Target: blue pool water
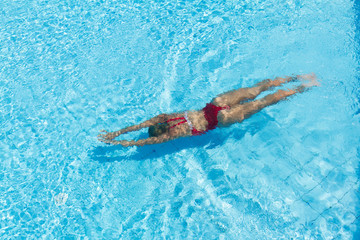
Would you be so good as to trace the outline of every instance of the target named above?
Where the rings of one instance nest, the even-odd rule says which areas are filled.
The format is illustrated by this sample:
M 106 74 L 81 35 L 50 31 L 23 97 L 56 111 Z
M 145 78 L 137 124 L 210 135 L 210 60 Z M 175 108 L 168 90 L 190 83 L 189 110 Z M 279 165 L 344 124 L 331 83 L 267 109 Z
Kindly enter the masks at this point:
M 0 239 L 360 239 L 359 184 L 359 116 L 359 21 L 360 7 L 357 1 L 339 0 L 182 1 L 118 1 L 96 0 L 79 1 L 23 0 L 3 0 L 0 7 Z M 250 86 L 264 78 L 314 72 L 321 78 L 322 86 L 265 109 L 244 122 L 225 129 L 217 129 L 202 136 L 180 139 L 159 145 L 127 148 L 106 146 L 97 141 L 96 136 L 100 129 L 114 130 L 138 123 L 162 112 L 168 113 L 190 109 L 200 109 L 216 95 L 235 88 Z

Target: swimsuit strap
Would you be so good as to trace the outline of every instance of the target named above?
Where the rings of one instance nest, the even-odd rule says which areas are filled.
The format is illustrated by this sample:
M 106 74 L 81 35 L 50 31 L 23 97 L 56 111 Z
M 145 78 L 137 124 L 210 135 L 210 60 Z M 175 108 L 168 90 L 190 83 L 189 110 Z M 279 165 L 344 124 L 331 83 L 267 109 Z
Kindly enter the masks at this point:
M 225 107 L 220 107 L 220 110 L 230 109 L 230 106 L 223 106 Z
M 201 135 L 205 133 L 205 131 L 200 131 L 194 128 L 192 130 L 192 135 Z
M 173 118 L 166 121 L 168 123 L 172 121 L 180 120 L 184 120 L 182 121 L 181 121 L 171 126 L 170 128 L 174 128 L 174 127 L 186 122 L 186 119 L 183 117 L 176 117 L 178 118 Z
M 189 120 L 187 112 L 185 112 L 184 116 L 187 121 L 188 124 L 191 130 L 193 136 L 194 135 L 199 135 L 204 134 L 204 131 L 200 131 L 194 128 L 190 120 Z
M 187 120 L 183 117 L 176 117 L 178 118 L 173 118 L 166 121 L 167 122 L 169 122 L 177 120 Z
M 184 117 L 186 120 L 191 130 L 193 130 L 193 126 L 191 122 L 188 117 L 188 112 L 185 112 Z
M 186 111 L 184 114 L 184 117 L 179 117 L 170 119 L 166 121 L 168 123 L 172 121 L 180 120 L 184 120 L 182 121 L 181 121 L 171 126 L 170 128 L 173 128 L 181 124 L 186 123 L 188 124 L 191 130 L 193 136 L 194 135 L 200 135 L 204 133 L 204 131 L 199 131 L 193 127 L 192 123 L 191 122 L 188 117 L 188 113 Z
M 179 122 L 170 127 L 170 128 L 174 128 L 174 127 L 184 123 L 187 121 L 185 120 L 180 122 Z

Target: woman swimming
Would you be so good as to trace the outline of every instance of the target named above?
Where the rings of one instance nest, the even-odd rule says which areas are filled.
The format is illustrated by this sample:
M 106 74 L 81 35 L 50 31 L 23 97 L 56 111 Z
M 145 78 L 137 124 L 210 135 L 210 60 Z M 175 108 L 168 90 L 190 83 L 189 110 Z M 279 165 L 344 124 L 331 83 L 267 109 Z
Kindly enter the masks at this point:
M 235 123 L 240 123 L 240 122 L 263 109 L 264 107 L 272 105 L 290 96 L 303 91 L 313 86 L 319 86 L 315 74 L 307 74 L 305 75 L 298 75 L 294 77 L 275 78 L 274 80 L 266 79 L 249 88 L 242 88 L 224 93 L 216 97 L 201 110 L 169 114 L 161 114 L 140 124 L 131 126 L 114 132 L 108 132 L 102 129 L 103 134 L 98 134 L 98 138 L 101 142 L 117 145 L 121 145 L 125 147 L 134 145 L 139 146 L 161 143 L 181 137 L 200 135 L 217 127 L 225 127 Z M 279 90 L 258 100 L 250 101 L 254 99 L 262 92 L 294 80 L 301 80 L 306 82 L 293 89 L 285 90 Z M 148 128 L 149 138 L 141 139 L 137 141 L 131 140 L 113 140 L 117 137 L 128 132 L 136 131 L 143 128 Z

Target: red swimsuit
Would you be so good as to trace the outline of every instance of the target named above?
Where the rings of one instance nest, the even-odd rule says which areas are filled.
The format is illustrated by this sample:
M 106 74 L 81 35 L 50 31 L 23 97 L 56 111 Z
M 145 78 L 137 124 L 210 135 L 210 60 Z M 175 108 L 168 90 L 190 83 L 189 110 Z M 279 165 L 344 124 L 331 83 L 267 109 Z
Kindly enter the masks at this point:
M 177 120 L 183 120 L 171 126 L 170 128 L 172 128 L 176 126 L 187 122 L 189 125 L 192 131 L 192 135 L 199 135 L 203 134 L 207 131 L 210 130 L 215 129 L 218 124 L 218 120 L 217 117 L 218 113 L 220 110 L 229 109 L 229 106 L 224 107 L 220 107 L 215 105 L 211 103 L 209 103 L 201 110 L 203 110 L 205 118 L 208 122 L 208 125 L 205 131 L 198 131 L 197 129 L 193 128 L 191 122 L 190 124 L 186 117 L 182 117 L 174 118 L 167 120 L 167 123 Z
M 218 124 L 218 121 L 217 116 L 219 111 L 222 110 L 231 108 L 229 106 L 221 107 L 215 105 L 211 103 L 208 103 L 203 109 L 205 118 L 208 122 L 208 125 L 206 131 L 210 130 L 215 129 Z

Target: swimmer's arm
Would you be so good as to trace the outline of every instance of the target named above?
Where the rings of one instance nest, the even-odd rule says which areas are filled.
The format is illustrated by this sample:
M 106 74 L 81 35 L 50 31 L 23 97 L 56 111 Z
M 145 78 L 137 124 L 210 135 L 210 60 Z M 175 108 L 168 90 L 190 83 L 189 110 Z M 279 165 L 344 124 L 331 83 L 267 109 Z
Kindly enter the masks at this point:
M 146 145 L 157 144 L 161 143 L 174 139 L 174 138 L 169 136 L 169 135 L 166 134 L 159 137 L 152 137 L 145 139 L 141 139 L 137 141 L 131 140 L 130 141 L 126 140 L 121 140 L 119 141 L 113 140 L 106 142 L 115 145 L 121 145 L 125 147 L 134 146 L 142 146 Z
M 143 128 L 150 127 L 150 126 L 158 123 L 162 123 L 166 122 L 167 118 L 166 119 L 167 114 L 161 114 L 159 115 L 141 123 L 140 124 L 131 126 L 118 131 L 122 133 L 121 134 L 129 132 L 138 130 Z
M 143 128 L 149 127 L 154 124 L 166 122 L 167 118 L 167 114 L 161 114 L 148 120 L 140 124 L 135 125 L 113 132 L 108 132 L 104 130 L 100 130 L 106 134 L 99 134 L 98 137 L 100 141 L 105 142 L 111 140 L 112 140 L 122 134 L 124 134 L 130 132 L 139 130 Z

